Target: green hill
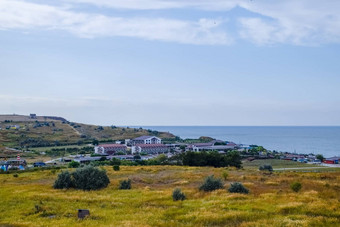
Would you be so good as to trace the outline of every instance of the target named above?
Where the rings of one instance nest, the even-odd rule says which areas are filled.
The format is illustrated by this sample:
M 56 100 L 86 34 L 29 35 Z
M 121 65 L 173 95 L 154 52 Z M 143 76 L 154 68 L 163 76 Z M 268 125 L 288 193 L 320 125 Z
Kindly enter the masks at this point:
M 62 118 L 59 120 L 59 117 L 37 117 L 37 119 L 30 119 L 29 116 L 15 115 L 0 115 L 0 149 L 4 149 L 4 147 L 18 148 L 39 147 L 79 144 L 90 143 L 94 140 L 97 140 L 101 142 L 109 142 L 117 140 L 131 139 L 143 135 L 155 135 L 163 139 L 173 139 L 176 137 L 169 133 L 153 131 L 152 130 L 129 128 L 110 126 L 100 126 L 69 122 Z M 20 127 L 18 128 L 10 127 L 15 125 Z

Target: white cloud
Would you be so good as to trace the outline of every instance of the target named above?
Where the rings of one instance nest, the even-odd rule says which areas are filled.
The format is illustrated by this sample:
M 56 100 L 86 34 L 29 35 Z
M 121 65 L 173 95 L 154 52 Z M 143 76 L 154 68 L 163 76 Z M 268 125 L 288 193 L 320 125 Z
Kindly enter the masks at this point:
M 340 43 L 340 2 L 336 0 L 321 1 L 317 0 L 287 0 L 283 1 L 249 0 L 119 0 L 62 0 L 58 1 L 28 0 L 0 0 L 0 29 L 54 29 L 67 31 L 82 37 L 92 38 L 99 37 L 111 37 L 120 36 L 183 43 L 212 45 L 217 44 L 231 44 L 233 40 L 244 39 L 259 44 L 265 44 L 286 43 L 296 45 L 311 45 L 327 43 Z M 227 23 L 225 19 L 220 20 L 202 19 L 193 21 L 176 19 L 176 14 L 172 14 L 172 18 L 156 17 L 151 12 L 146 19 L 144 10 L 150 10 L 183 9 L 189 11 L 194 9 L 198 10 L 228 12 L 238 7 L 247 10 L 235 16 L 237 20 L 238 26 L 231 25 L 230 27 L 237 27 L 233 38 L 223 25 Z M 133 11 L 133 16 L 114 17 L 98 13 L 94 14 L 88 13 L 83 4 L 98 6 L 98 12 L 107 7 L 113 10 L 120 10 Z M 63 3 L 68 5 L 63 7 Z
M 235 7 L 240 1 L 238 0 L 209 0 L 211 1 L 203 0 L 64 0 L 65 2 L 76 3 L 83 3 L 92 4 L 101 7 L 108 7 L 118 9 L 143 10 L 169 9 L 188 8 L 195 8 L 207 10 L 229 10 Z
M 90 38 L 101 37 L 111 37 L 118 36 L 135 37 L 150 40 L 170 41 L 174 42 L 194 44 L 227 44 L 232 41 L 226 32 L 220 30 L 217 25 L 220 25 L 220 23 L 210 26 L 206 25 L 209 23 L 214 24 L 213 20 L 186 21 L 173 19 L 157 18 L 145 18 L 137 17 L 131 18 L 113 17 L 97 14 L 82 13 L 71 11 L 67 9 L 58 7 L 18 1 L 1 0 L 0 3 L 0 29 L 35 29 L 39 28 L 48 29 L 65 30 L 82 37 Z

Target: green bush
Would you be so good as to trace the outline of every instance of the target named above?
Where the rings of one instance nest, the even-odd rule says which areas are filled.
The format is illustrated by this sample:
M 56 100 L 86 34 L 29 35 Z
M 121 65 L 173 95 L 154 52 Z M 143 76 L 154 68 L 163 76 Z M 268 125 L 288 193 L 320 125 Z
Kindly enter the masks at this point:
M 270 165 L 263 165 L 259 167 L 259 170 L 262 171 L 266 170 L 270 172 L 274 171 L 273 170 L 272 166 Z
M 303 185 L 299 182 L 293 182 L 290 186 L 293 191 L 295 192 L 299 192 L 301 190 L 302 186 Z
M 119 171 L 120 170 L 120 166 L 118 165 L 114 165 L 113 168 L 114 171 Z
M 80 163 L 75 161 L 73 161 L 69 163 L 68 166 L 70 168 L 78 168 L 80 165 Z
M 130 179 L 126 180 L 120 181 L 120 184 L 119 189 L 126 190 L 132 189 L 131 188 L 131 180 Z
M 237 193 L 248 194 L 249 192 L 249 190 L 245 187 L 244 187 L 242 183 L 236 182 L 234 183 L 232 183 L 228 190 L 231 193 Z
M 68 171 L 63 172 L 59 174 L 57 179 L 54 184 L 54 188 L 57 189 L 62 189 L 66 188 L 67 189 L 72 187 L 77 189 L 88 190 L 96 190 L 107 187 L 107 186 L 110 182 L 109 179 L 106 174 L 105 170 L 100 170 L 91 166 L 87 166 L 83 168 L 79 168 L 74 172 L 70 174 Z
M 228 180 L 227 179 L 229 175 L 227 170 L 225 170 L 222 172 L 222 176 L 224 180 Z
M 72 174 L 74 181 L 74 187 L 78 189 L 87 190 L 96 190 L 107 187 L 107 186 L 110 182 L 105 170 L 100 170 L 94 167 L 90 166 L 85 166 L 87 167 L 77 169 L 76 171 L 72 173 Z
M 203 184 L 199 187 L 199 190 L 207 191 L 211 191 L 223 188 L 223 185 L 221 179 L 217 179 L 212 175 L 210 176 L 208 176 L 205 180 Z
M 67 189 L 73 187 L 73 182 L 71 178 L 71 174 L 67 171 L 62 171 L 58 176 L 57 180 L 55 182 L 53 187 L 56 189 Z
M 172 197 L 174 202 L 175 201 L 181 200 L 182 201 L 186 199 L 186 198 L 185 194 L 180 190 L 182 189 L 176 188 L 173 192 Z

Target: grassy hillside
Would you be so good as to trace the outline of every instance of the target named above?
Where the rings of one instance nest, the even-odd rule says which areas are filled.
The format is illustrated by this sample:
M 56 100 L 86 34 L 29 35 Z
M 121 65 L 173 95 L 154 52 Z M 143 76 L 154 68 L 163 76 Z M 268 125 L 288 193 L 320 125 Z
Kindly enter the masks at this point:
M 45 121 L 24 121 L 8 122 L 8 120 L 0 122 L 0 145 L 0 149 L 4 149 L 4 147 L 20 148 L 25 147 L 49 146 L 60 145 L 88 143 L 95 139 L 101 141 L 109 141 L 120 140 L 137 137 L 143 135 L 156 135 L 162 138 L 172 138 L 176 137 L 169 133 L 165 133 L 142 129 L 125 128 L 112 126 L 106 127 L 76 123 L 50 120 Z M 12 125 L 19 125 L 21 129 L 7 129 L 5 128 Z
M 287 172 L 265 175 L 253 169 L 238 170 L 230 169 L 228 178 L 224 183 L 227 189 L 232 181 L 242 182 L 251 192 L 247 195 L 230 193 L 223 189 L 212 192 L 199 192 L 198 187 L 206 176 L 213 174 L 219 178 L 225 168 L 156 166 L 142 167 L 128 167 L 122 166 L 120 171 L 116 172 L 110 167 L 105 167 L 111 182 L 108 188 L 102 190 L 89 192 L 76 190 L 56 190 L 51 187 L 58 174 L 49 170 L 27 173 L 19 173 L 18 178 L 10 174 L 0 174 L 0 186 L 0 225 L 15 226 L 338 226 L 340 218 L 339 191 L 340 172 L 324 173 L 303 173 Z M 171 196 L 172 192 L 177 186 L 186 194 L 188 199 L 184 201 L 174 202 Z M 132 190 L 117 190 L 119 181 L 128 178 L 132 179 Z M 91 216 L 84 220 L 78 220 L 76 216 L 78 208 L 90 210 Z M 295 181 L 302 182 L 302 190 L 297 193 L 290 190 L 290 184 Z

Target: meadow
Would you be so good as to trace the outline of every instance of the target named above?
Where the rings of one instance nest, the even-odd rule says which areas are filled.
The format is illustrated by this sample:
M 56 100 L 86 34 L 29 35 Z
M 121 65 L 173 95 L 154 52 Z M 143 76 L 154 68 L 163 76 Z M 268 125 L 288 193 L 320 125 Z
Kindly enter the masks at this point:
M 304 172 L 281 172 L 270 174 L 260 172 L 253 168 L 246 167 L 239 170 L 232 168 L 190 167 L 172 166 L 121 166 L 120 171 L 113 171 L 112 166 L 106 166 L 106 170 L 111 182 L 107 188 L 97 191 L 85 191 L 72 189 L 64 190 L 53 189 L 52 185 L 57 177 L 58 172 L 50 170 L 20 173 L 15 177 L 11 174 L 0 174 L 0 226 L 339 226 L 340 216 L 340 180 L 340 172 L 336 171 L 324 173 Z M 211 192 L 201 192 L 198 188 L 206 176 L 213 175 L 222 178 L 222 172 L 228 170 L 228 179 L 223 180 L 226 189 L 222 189 Z M 242 182 L 250 191 L 249 195 L 226 192 L 230 182 Z M 181 188 L 188 198 L 183 201 L 172 201 L 172 191 L 176 188 Z M 132 190 L 118 190 L 119 181 L 128 178 L 132 179 Z M 91 214 L 87 219 L 77 220 L 77 209 L 89 209 Z M 290 188 L 290 184 L 295 181 L 302 182 L 302 188 L 300 192 L 293 192 Z

